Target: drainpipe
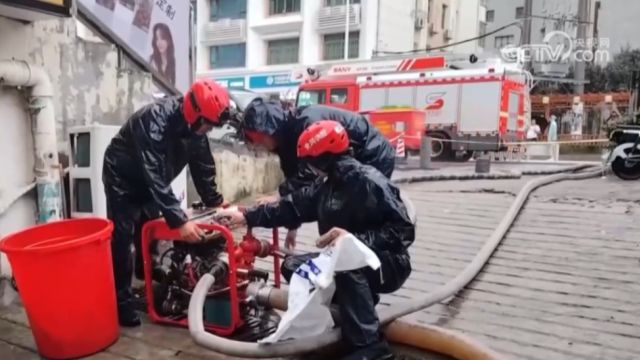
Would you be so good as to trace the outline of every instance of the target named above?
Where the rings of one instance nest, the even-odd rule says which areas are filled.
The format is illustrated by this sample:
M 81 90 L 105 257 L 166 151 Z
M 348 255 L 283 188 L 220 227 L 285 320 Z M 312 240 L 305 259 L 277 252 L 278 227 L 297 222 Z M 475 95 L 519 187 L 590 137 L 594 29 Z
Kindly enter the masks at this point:
M 62 205 L 60 167 L 58 158 L 54 108 L 52 99 L 53 91 L 50 80 L 44 69 L 33 66 L 24 61 L 6 60 L 0 60 L 0 86 L 30 87 L 27 108 L 31 116 L 35 149 L 35 183 L 38 199 L 38 222 L 42 223 L 62 219 Z M 11 278 L 11 269 L 5 255 L 0 253 L 0 280 Z M 25 190 L 19 192 L 17 196 L 2 207 L 0 214 L 8 209 L 15 200 L 29 191 Z M 31 189 L 33 184 L 24 189 Z
M 30 87 L 27 107 L 32 120 L 35 154 L 35 172 L 38 207 L 38 222 L 43 223 L 62 219 L 62 207 L 60 165 L 58 158 L 55 119 L 53 104 L 53 91 L 50 79 L 43 68 L 31 65 L 25 61 L 7 60 L 0 60 L 0 86 L 25 87 Z

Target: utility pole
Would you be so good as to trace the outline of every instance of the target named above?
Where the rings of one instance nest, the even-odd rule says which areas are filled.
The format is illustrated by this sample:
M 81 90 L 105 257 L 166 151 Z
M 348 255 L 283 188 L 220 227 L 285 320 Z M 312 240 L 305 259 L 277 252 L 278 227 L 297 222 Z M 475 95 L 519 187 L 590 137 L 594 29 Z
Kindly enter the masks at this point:
M 578 9 L 577 45 L 574 48 L 582 54 L 585 50 L 587 27 L 589 19 L 589 0 L 579 0 Z M 576 83 L 574 87 L 574 92 L 579 95 L 584 93 L 584 86 L 586 63 L 585 65 L 584 59 L 578 59 L 575 63 L 575 77 Z
M 525 0 L 524 9 L 524 20 L 522 34 L 521 45 L 530 45 L 531 43 L 532 14 L 532 0 Z M 524 64 L 525 69 L 530 70 L 531 68 L 531 63 L 530 59 L 527 59 Z
M 349 20 L 350 10 L 350 0 L 346 0 L 345 3 L 345 30 L 344 51 L 344 59 L 348 61 L 349 49 Z
M 601 7 L 601 1 L 596 1 L 595 6 L 594 12 L 593 33 L 592 37 L 594 41 L 592 45 L 592 51 L 595 53 L 598 47 L 597 40 L 598 42 L 599 36 L 599 32 L 598 25 Z

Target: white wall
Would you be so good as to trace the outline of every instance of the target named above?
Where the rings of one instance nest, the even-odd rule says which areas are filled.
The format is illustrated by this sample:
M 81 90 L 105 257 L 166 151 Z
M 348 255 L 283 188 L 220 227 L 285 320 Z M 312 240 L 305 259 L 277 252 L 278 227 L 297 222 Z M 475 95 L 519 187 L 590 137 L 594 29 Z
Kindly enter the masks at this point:
M 266 57 L 267 49 L 266 44 L 258 33 L 253 30 L 249 25 L 247 31 L 247 47 L 246 51 L 247 63 L 247 69 L 255 68 L 263 66 L 266 64 Z M 268 10 L 266 1 L 256 0 L 247 0 L 247 25 L 258 22 L 263 19 Z
M 415 5 L 413 1 L 385 0 L 380 2 L 380 16 L 378 45 L 377 47 L 379 51 L 405 51 L 413 49 L 414 33 L 414 17 L 412 13 Z
M 453 19 L 454 38 L 451 42 L 453 43 L 464 40 L 476 37 L 479 35 L 479 23 L 481 20 L 485 20 L 484 14 L 485 8 L 480 6 L 480 0 L 455 0 L 452 4 L 452 6 L 457 13 L 457 18 Z M 477 40 L 451 47 L 451 50 L 458 53 L 471 53 L 478 54 L 482 51 Z M 492 30 L 491 24 L 487 26 L 488 31 Z
M 320 1 L 302 1 L 301 7 L 302 14 L 304 21 L 302 25 L 300 49 L 300 64 L 314 64 L 321 60 L 323 48 L 322 36 L 317 33 L 318 19 L 316 15 L 320 9 L 322 4 Z
M 374 50 L 378 50 L 376 41 L 378 40 L 378 17 L 382 15 L 378 13 L 378 4 L 384 0 L 367 0 L 361 2 L 361 18 L 360 43 L 360 50 L 359 54 L 360 58 L 365 59 L 371 58 Z
M 196 38 L 197 51 L 196 60 L 196 67 L 198 70 L 203 69 L 201 70 L 209 69 L 209 49 L 205 46 L 201 46 L 201 40 L 202 28 L 209 22 L 210 16 L 210 1 L 199 0 L 201 1 L 197 1 Z

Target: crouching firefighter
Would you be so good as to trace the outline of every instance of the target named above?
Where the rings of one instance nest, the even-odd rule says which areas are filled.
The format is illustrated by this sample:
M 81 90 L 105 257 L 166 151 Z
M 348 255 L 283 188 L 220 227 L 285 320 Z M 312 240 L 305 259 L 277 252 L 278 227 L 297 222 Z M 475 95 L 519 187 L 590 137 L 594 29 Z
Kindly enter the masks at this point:
M 292 111 L 285 110 L 279 102 L 267 102 L 259 98 L 252 101 L 245 110 L 242 126 L 244 136 L 249 144 L 264 148 L 278 155 L 281 168 L 285 176 L 285 181 L 278 187 L 279 197 L 285 196 L 306 186 L 312 185 L 318 178 L 305 164 L 300 162 L 296 154 L 298 141 L 302 132 L 310 125 L 322 120 L 333 120 L 341 124 L 346 131 L 355 159 L 364 164 L 373 166 L 385 176 L 391 178 L 395 163 L 395 150 L 389 141 L 361 115 L 353 112 L 321 105 L 314 105 L 301 107 Z M 287 235 L 285 244 L 288 249 L 295 246 L 295 231 L 291 230 Z M 276 201 L 278 196 L 260 199 L 259 203 Z
M 309 164 L 311 169 L 325 179 L 316 187 L 306 187 L 274 202 L 259 205 L 242 211 L 222 211 L 218 218 L 233 224 L 246 224 L 249 228 L 256 227 L 272 228 L 282 226 L 294 229 L 302 223 L 317 221 L 321 236 L 316 245 L 321 248 L 328 246 L 348 231 L 376 253 L 382 264 L 379 270 L 367 268 L 337 273 L 335 277 L 336 291 L 334 300 L 339 306 L 343 337 L 352 352 L 344 359 L 392 359 L 388 345 L 382 336 L 375 308 L 381 293 L 392 293 L 401 287 L 411 273 L 411 267 L 408 249 L 415 239 L 415 217 L 413 208 L 386 176 L 372 166 L 362 164 L 352 156 L 348 133 L 338 122 L 327 120 L 313 123 L 300 136 L 297 147 L 297 153 L 301 160 Z M 288 256 L 283 264 L 282 272 L 288 282 L 296 269 L 305 261 L 318 254 Z
M 223 203 L 223 197 L 217 190 L 215 179 L 216 170 L 206 133 L 229 116 L 229 97 L 226 91 L 211 80 L 198 80 L 191 87 L 184 97 L 180 96 L 161 99 L 140 109 L 131 116 L 112 140 L 105 153 L 103 169 L 103 180 L 106 195 L 108 216 L 114 223 L 112 243 L 112 252 L 119 321 L 122 326 L 140 326 L 140 319 L 136 312 L 131 287 L 133 269 L 131 247 L 133 242 L 136 252 L 136 278 L 143 279 L 143 267 L 140 246 L 141 229 L 144 223 L 162 214 L 170 228 L 178 229 L 183 240 L 196 241 L 202 237 L 202 232 L 193 222 L 189 221 L 170 185 L 174 179 L 188 164 L 196 189 L 206 207 L 217 207 Z

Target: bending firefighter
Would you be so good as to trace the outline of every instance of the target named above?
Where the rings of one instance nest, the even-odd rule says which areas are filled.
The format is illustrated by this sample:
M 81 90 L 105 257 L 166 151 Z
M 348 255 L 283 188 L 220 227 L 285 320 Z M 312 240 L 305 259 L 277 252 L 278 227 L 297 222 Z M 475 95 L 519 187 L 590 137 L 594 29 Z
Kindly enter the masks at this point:
M 276 202 L 262 204 L 243 212 L 224 211 L 218 216 L 234 224 L 246 224 L 249 228 L 256 227 L 272 228 L 283 226 L 296 229 L 301 223 L 317 221 L 321 237 L 316 244 L 320 248 L 329 246 L 343 234 L 349 232 L 374 251 L 382 263 L 381 269 L 375 271 L 369 268 L 337 273 L 335 277 L 336 291 L 334 300 L 339 306 L 343 337 L 350 347 L 351 353 L 346 359 L 392 359 L 388 345 L 382 337 L 375 308 L 381 293 L 391 293 L 400 288 L 412 272 L 408 250 L 415 237 L 415 217 L 397 188 L 386 176 L 372 166 L 364 165 L 353 157 L 349 137 L 345 128 L 336 121 L 327 120 L 313 123 L 300 136 L 297 147 L 297 155 L 320 177 L 325 179 L 316 186 L 306 187 Z M 282 273 L 288 281 L 300 264 L 317 254 L 288 256 L 283 264 Z
M 196 189 L 206 207 L 217 207 L 223 203 L 223 198 L 216 188 L 216 170 L 206 133 L 229 115 L 229 98 L 227 92 L 213 81 L 204 80 L 195 82 L 184 97 L 174 97 L 162 99 L 144 107 L 132 115 L 112 140 L 105 153 L 103 172 L 108 216 L 114 223 L 112 246 L 113 264 L 118 303 L 119 323 L 124 326 L 138 326 L 141 320 L 136 313 L 131 289 L 132 271 L 131 244 L 136 244 L 136 277 L 143 280 L 142 261 L 140 247 L 141 228 L 145 222 L 158 217 L 161 212 L 170 228 L 179 228 L 181 237 L 189 241 L 200 240 L 203 232 L 193 223 L 189 221 L 170 185 L 173 180 L 188 164 Z
M 285 180 L 279 187 L 278 191 L 281 198 L 304 187 L 312 185 L 317 179 L 317 175 L 312 172 L 306 164 L 300 163 L 296 153 L 298 140 L 302 132 L 310 125 L 326 119 L 333 120 L 341 124 L 346 131 L 355 159 L 364 164 L 373 166 L 387 178 L 391 178 L 395 163 L 395 150 L 388 140 L 360 114 L 327 106 L 315 105 L 299 108 L 292 112 L 285 110 L 279 102 L 267 102 L 260 98 L 252 101 L 245 110 L 242 128 L 244 136 L 248 143 L 278 154 L 281 168 L 285 176 Z M 288 249 L 295 245 L 295 231 L 290 230 L 285 243 Z M 279 196 L 260 199 L 259 203 L 276 201 Z

